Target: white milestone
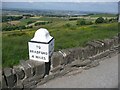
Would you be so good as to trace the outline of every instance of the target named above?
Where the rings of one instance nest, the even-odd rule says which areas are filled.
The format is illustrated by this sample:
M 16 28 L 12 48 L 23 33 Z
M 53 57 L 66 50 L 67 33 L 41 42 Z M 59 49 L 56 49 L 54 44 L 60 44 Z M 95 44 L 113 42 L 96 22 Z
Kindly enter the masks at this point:
M 35 33 L 34 37 L 28 42 L 29 52 L 29 59 L 32 60 L 41 61 L 45 62 L 49 62 L 49 60 L 52 55 L 54 51 L 54 38 L 51 36 L 50 35 L 47 29 L 43 28 L 39 28 L 41 29 L 38 29 Z

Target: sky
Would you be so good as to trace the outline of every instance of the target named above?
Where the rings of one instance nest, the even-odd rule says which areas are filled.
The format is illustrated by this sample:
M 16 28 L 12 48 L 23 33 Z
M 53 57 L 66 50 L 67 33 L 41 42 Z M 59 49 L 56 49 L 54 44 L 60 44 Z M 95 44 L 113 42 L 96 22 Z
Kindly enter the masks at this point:
M 0 0 L 3 2 L 31 2 L 29 3 L 36 2 L 119 2 L 119 0 Z
M 73 2 L 75 3 L 71 2 L 35 2 L 31 3 L 25 2 L 3 2 L 2 7 L 3 5 L 3 9 L 22 9 L 33 10 L 37 9 L 35 10 L 68 10 L 79 11 L 83 11 L 98 12 L 113 13 L 117 13 L 118 11 L 118 3 L 116 2 L 103 2 L 105 3 L 101 2 L 78 2 L 80 3 Z
M 118 3 L 116 3 L 120 0 L 63 0 L 65 1 L 61 0 L 56 0 L 58 1 L 54 0 L 4 0 L 4 2 L 2 4 L 2 8 L 5 9 L 26 9 L 31 10 L 29 9 L 33 10 L 31 9 L 42 10 L 68 10 L 83 11 L 98 12 L 113 13 L 118 13 Z

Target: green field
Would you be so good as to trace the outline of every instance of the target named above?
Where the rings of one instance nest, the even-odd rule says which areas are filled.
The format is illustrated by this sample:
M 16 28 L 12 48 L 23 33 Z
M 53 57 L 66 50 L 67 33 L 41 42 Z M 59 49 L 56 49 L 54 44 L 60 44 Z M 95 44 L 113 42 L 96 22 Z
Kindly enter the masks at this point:
M 91 15 L 91 17 L 116 17 L 116 15 L 114 14 L 93 14 L 95 15 Z
M 28 58 L 28 42 L 32 37 L 33 39 L 34 34 L 37 29 L 42 27 L 48 29 L 50 33 L 55 39 L 55 51 L 57 51 L 61 49 L 83 46 L 85 45 L 85 43 L 91 40 L 101 39 L 110 38 L 117 34 L 118 32 L 118 24 L 117 22 L 111 23 L 96 24 L 90 25 L 86 25 L 80 26 L 76 25 L 77 21 L 77 20 L 70 21 L 65 19 L 59 18 L 41 17 L 36 19 L 38 20 L 47 21 L 51 21 L 53 22 L 45 25 L 43 25 L 37 26 L 31 29 L 27 29 L 20 31 L 21 30 L 7 31 L 2 32 L 2 59 L 3 67 L 11 67 L 19 63 L 19 60 L 27 60 Z M 31 19 L 26 20 L 21 20 L 22 24 L 26 24 L 27 21 Z M 33 17 L 32 20 L 34 19 L 35 20 Z

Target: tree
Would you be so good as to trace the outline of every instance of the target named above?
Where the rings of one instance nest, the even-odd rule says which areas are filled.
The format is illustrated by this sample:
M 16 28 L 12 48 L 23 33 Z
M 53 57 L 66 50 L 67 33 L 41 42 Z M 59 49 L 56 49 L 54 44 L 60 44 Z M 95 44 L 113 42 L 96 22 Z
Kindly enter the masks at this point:
M 95 22 L 96 24 L 99 23 L 103 23 L 105 21 L 104 18 L 100 17 L 98 18 L 97 18 Z
M 83 20 L 79 20 L 77 21 L 77 25 L 86 25 L 86 23 L 84 19 Z
M 72 25 L 68 23 L 64 25 L 66 26 L 64 27 L 70 27 Z

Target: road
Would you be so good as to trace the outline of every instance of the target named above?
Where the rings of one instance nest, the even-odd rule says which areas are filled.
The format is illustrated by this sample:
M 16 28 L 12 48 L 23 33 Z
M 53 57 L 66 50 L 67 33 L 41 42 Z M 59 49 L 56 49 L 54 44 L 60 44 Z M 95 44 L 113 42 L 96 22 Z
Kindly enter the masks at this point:
M 44 84 L 37 87 L 38 88 L 118 88 L 118 55 L 116 56 L 111 57 L 113 58 L 108 58 L 108 59 L 101 61 L 99 66 L 86 70 L 84 70 L 82 71 L 84 72 L 80 73 L 73 75 L 66 75 L 59 78 L 54 79 Z

